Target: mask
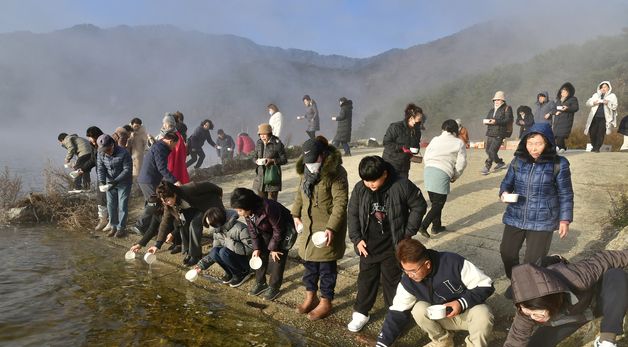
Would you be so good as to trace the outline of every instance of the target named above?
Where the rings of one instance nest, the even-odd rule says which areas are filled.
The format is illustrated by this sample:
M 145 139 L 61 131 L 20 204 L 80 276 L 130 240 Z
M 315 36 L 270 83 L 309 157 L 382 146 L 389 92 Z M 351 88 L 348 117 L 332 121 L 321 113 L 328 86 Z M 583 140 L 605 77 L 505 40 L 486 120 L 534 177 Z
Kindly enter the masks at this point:
M 273 113 L 274 112 L 270 111 L 268 112 L 271 117 L 273 114 Z
M 310 172 L 313 174 L 315 174 L 319 172 L 321 165 L 321 163 L 306 163 L 305 165 L 309 172 Z

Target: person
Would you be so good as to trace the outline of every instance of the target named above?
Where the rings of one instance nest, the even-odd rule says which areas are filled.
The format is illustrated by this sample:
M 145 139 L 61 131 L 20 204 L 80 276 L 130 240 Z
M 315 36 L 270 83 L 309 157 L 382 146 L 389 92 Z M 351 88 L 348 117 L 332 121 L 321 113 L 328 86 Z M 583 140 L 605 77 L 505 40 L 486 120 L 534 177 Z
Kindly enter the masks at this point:
M 132 179 L 132 160 L 130 155 L 127 150 L 117 145 L 111 136 L 104 134 L 97 139 L 98 148 L 97 165 L 98 180 L 101 190 L 106 191 L 107 197 L 107 206 L 111 230 L 107 236 L 121 238 L 127 236 L 126 226 L 128 214 L 128 202 L 131 189 Z
M 459 254 L 428 249 L 416 239 L 405 239 L 400 241 L 396 252 L 396 256 L 404 273 L 398 286 L 396 294 L 386 316 L 377 341 L 377 346 L 385 347 L 391 345 L 402 333 L 407 324 L 414 320 L 419 327 L 427 333 L 432 342 L 425 346 L 435 347 L 454 347 L 452 330 L 464 330 L 470 333 L 465 339 L 466 346 L 488 346 L 494 322 L 494 317 L 486 301 L 494 292 L 492 281 L 484 272 Z M 428 307 L 434 305 L 445 305 L 447 315 L 441 319 L 433 320 L 427 317 Z
M 587 100 L 586 105 L 591 107 L 584 132 L 585 135 L 589 134 L 592 147 L 592 152 L 599 152 L 604 142 L 605 135 L 610 133 L 611 126 L 616 126 L 617 111 L 618 103 L 617 98 L 612 91 L 612 87 L 609 81 L 604 81 L 599 84 L 596 92 Z
M 229 135 L 225 134 L 223 129 L 219 129 L 217 132 L 218 136 L 216 143 L 216 148 L 218 157 L 221 158 L 221 163 L 224 165 L 229 160 L 233 159 L 233 155 L 235 148 L 235 144 L 232 137 Z
M 283 275 L 287 261 L 288 251 L 287 246 L 283 241 L 286 237 L 287 233 L 294 232 L 293 220 L 289 210 L 276 201 L 261 197 L 251 190 L 244 188 L 236 188 L 233 192 L 231 198 L 231 207 L 237 211 L 238 215 L 245 218 L 248 230 L 252 238 L 253 250 L 252 257 L 260 257 L 262 261 L 261 267 L 256 270 L 256 284 L 248 294 L 256 296 L 263 294 L 264 299 L 272 301 L 279 295 L 283 279 Z M 266 276 L 267 271 L 270 272 L 270 278 L 267 285 Z
M 187 126 L 184 122 L 184 116 L 182 112 L 178 111 L 177 111 L 172 114 L 175 120 L 176 124 L 175 126 L 177 131 L 180 133 L 184 141 L 184 143 L 187 143 L 187 130 L 188 130 Z
M 455 120 L 458 126 L 458 138 L 465 144 L 465 148 L 468 149 L 470 148 L 470 143 L 468 129 L 462 125 L 462 123 L 461 119 L 457 119 Z
M 223 284 L 228 284 L 232 287 L 239 287 L 249 279 L 253 274 L 250 270 L 248 262 L 253 250 L 251 238 L 248 232 L 247 225 L 242 222 L 238 221 L 239 216 L 235 210 L 228 210 L 218 207 L 211 207 L 205 213 L 203 217 L 203 226 L 209 229 L 213 236 L 213 246 L 208 255 L 203 258 L 196 264 L 195 268 L 198 273 L 208 268 L 214 263 L 218 263 L 225 273 L 221 280 Z
M 345 243 L 346 233 L 348 193 L 348 184 L 347 173 L 343 166 L 340 152 L 334 147 L 328 144 L 324 137 L 318 136 L 315 140 L 309 139 L 302 146 L 303 153 L 296 165 L 296 170 L 300 178 L 292 209 L 295 227 L 302 229 L 297 239 L 299 255 L 304 262 L 303 282 L 306 290 L 304 302 L 297 307 L 297 313 L 307 314 L 308 319 L 313 320 L 323 319 L 331 314 L 337 276 L 337 261 L 343 257 L 346 247 Z M 326 238 L 324 246 L 320 247 L 314 244 L 313 233 L 323 231 Z M 316 295 L 320 286 L 321 299 Z
M 431 208 L 423 220 L 419 232 L 424 236 L 429 237 L 427 230 L 432 224 L 431 232 L 435 234 L 446 231 L 446 227 L 442 225 L 441 216 L 448 195 L 450 191 L 450 184 L 456 181 L 462 174 L 466 166 L 466 148 L 464 143 L 459 137 L 458 123 L 450 118 L 442 123 L 442 132 L 440 136 L 434 137 L 427 147 L 423 160 L 425 164 L 424 175 L 425 188 L 428 193 L 431 204 Z
M 595 316 L 602 316 L 600 331 L 594 342 L 594 347 L 616 347 L 616 336 L 623 334 L 623 323 L 628 305 L 628 279 L 624 270 L 628 265 L 628 250 L 606 251 L 597 252 L 578 262 L 570 263 L 560 256 L 555 256 L 544 258 L 545 267 L 534 264 L 527 264 L 516 266 L 512 273 L 513 300 L 517 310 L 504 345 L 506 347 L 518 347 L 533 346 L 544 347 L 555 346 Z
M 535 103 L 535 108 L 533 112 L 534 119 L 534 123 L 545 123 L 552 124 L 553 120 L 553 114 L 555 110 L 555 103 L 549 99 L 549 95 L 547 91 L 542 91 L 537 94 L 537 99 Z
M 214 126 L 212 121 L 208 119 L 204 119 L 201 123 L 194 131 L 188 140 L 187 147 L 190 157 L 190 158 L 186 163 L 186 167 L 190 166 L 196 162 L 194 168 L 197 169 L 201 167 L 204 160 L 206 156 L 202 148 L 205 142 L 206 142 L 215 149 L 216 145 L 211 136 L 210 130 L 213 130 Z
M 99 221 L 95 227 L 93 231 L 110 231 L 111 226 L 109 222 L 107 206 L 106 192 L 102 192 L 98 189 L 96 194 L 97 202 L 97 213 Z M 96 168 L 97 160 L 97 152 L 98 148 L 97 141 L 98 137 L 103 134 L 102 130 L 95 126 L 91 126 L 86 129 L 86 137 L 92 147 L 92 156 L 90 160 L 92 161 L 92 165 Z
M 498 156 L 498 152 L 504 140 L 508 134 L 508 125 L 513 118 L 512 112 L 512 108 L 506 104 L 504 91 L 497 91 L 493 98 L 493 106 L 485 118 L 484 123 L 487 125 L 485 150 L 488 157 L 485 161 L 485 165 L 481 171 L 481 175 L 489 175 L 492 164 L 496 164 L 494 171 L 498 171 L 506 167 L 506 165 L 502 159 Z
M 58 136 L 58 140 L 62 147 L 67 151 L 64 162 L 64 166 L 74 169 L 76 173 L 73 182 L 75 190 L 89 190 L 91 185 L 91 178 L 90 176 L 91 170 L 94 166 L 93 155 L 93 148 L 87 139 L 82 138 L 75 134 L 60 133 Z M 75 164 L 71 164 L 71 160 L 76 156 Z
M 248 157 L 255 149 L 255 143 L 251 137 L 246 132 L 242 132 L 237 135 L 236 144 L 236 149 L 239 157 Z
M 308 95 L 304 95 L 302 100 L 306 109 L 305 115 L 296 117 L 299 120 L 303 119 L 307 120 L 308 124 L 306 132 L 310 139 L 315 139 L 315 132 L 320 130 L 320 123 L 318 111 L 316 102 Z
M 359 332 L 370 319 L 369 313 L 376 299 L 379 283 L 381 279 L 385 306 L 390 306 L 401 276 L 401 270 L 395 258 L 394 252 L 400 240 L 411 237 L 418 231 L 427 206 L 419 188 L 406 178 L 398 175 L 392 165 L 378 156 L 366 156 L 360 161 L 358 169 L 361 180 L 354 187 L 348 204 L 348 231 L 349 237 L 359 258 L 359 271 L 357 281 L 357 294 L 353 309 L 352 319 L 347 327 L 350 332 Z
M 340 110 L 339 115 L 331 119 L 337 122 L 337 128 L 336 133 L 332 142 L 333 145 L 338 148 L 342 146 L 345 156 L 351 156 L 350 148 L 349 143 L 351 140 L 352 116 L 353 102 L 344 97 L 339 98 Z
M 525 240 L 526 247 L 524 263 L 534 262 L 548 254 L 552 239 L 553 231 L 557 229 L 561 239 L 567 236 L 573 217 L 574 196 L 569 165 L 569 161 L 556 153 L 554 137 L 549 123 L 536 123 L 520 141 L 510 166 L 500 186 L 499 194 L 501 201 L 506 202 L 506 194 L 519 194 L 517 201 L 508 203 L 502 220 L 505 226 L 500 247 L 500 252 L 507 278 L 511 278 L 512 267 L 519 264 L 519 252 Z
M 111 135 L 111 136 L 118 146 L 128 150 L 128 141 L 131 135 L 132 131 L 132 127 L 129 125 L 125 124 L 125 125 L 116 128 L 114 132 Z
M 187 266 L 195 266 L 202 257 L 202 219 L 205 212 L 212 207 L 218 207 L 223 208 L 222 199 L 222 188 L 210 182 L 193 182 L 179 186 L 163 180 L 157 188 L 156 192 L 164 207 L 164 211 L 160 225 L 156 245 L 148 249 L 148 252 L 153 253 L 160 248 L 172 225 L 174 225 L 175 232 L 180 234 L 182 241 L 182 248 L 184 256 L 183 264 Z
M 260 196 L 274 200 L 278 199 L 278 192 L 282 190 L 281 169 L 281 165 L 287 164 L 287 158 L 284 146 L 278 137 L 273 134 L 272 126 L 265 123 L 258 126 L 258 134 L 260 138 L 257 142 L 255 152 L 254 159 L 257 164 L 256 171 L 256 176 L 253 183 L 253 188 L 257 191 Z M 267 170 L 274 170 L 278 177 L 273 177 L 272 181 L 266 181 L 267 174 Z
M 628 151 L 628 115 L 625 115 L 622 119 L 619 126 L 618 131 L 619 134 L 623 135 L 623 143 L 620 149 L 620 151 Z
M 141 169 L 145 153 L 148 146 L 148 135 L 145 128 L 142 124 L 142 120 L 136 117 L 131 120 L 130 124 L 132 131 L 127 144 L 128 146 L 128 150 L 131 155 L 133 163 L 133 180 L 136 181 Z
M 176 146 L 170 153 L 168 159 L 168 169 L 176 178 L 179 181 L 183 184 L 190 182 L 189 173 L 188 173 L 186 164 L 187 150 L 184 138 L 176 128 L 176 122 L 174 116 L 168 113 L 162 120 L 162 126 L 158 139 L 162 137 L 167 133 L 171 132 L 177 135 L 178 139 Z
M 270 116 L 268 124 L 270 124 L 272 131 L 272 135 L 280 139 L 282 126 L 283 117 L 277 106 L 274 104 L 270 104 L 266 107 L 268 108 L 268 112 Z
M 570 82 L 566 82 L 558 89 L 555 105 L 553 128 L 555 138 L 558 149 L 558 153 L 564 153 L 567 149 L 565 141 L 570 135 L 574 120 L 574 115 L 579 109 L 579 105 L 578 100 L 575 96 L 575 88 Z
M 525 105 L 521 105 L 516 109 L 517 117 L 516 123 L 520 128 L 518 139 L 522 138 L 524 133 L 534 124 L 534 116 L 530 107 Z
M 421 108 L 411 103 L 406 106 L 404 113 L 404 120 L 391 123 L 388 128 L 383 139 L 384 149 L 382 157 L 386 161 L 393 166 L 397 175 L 407 178 L 409 174 L 411 158 L 419 155 L 421 135 L 420 124 L 423 113 Z

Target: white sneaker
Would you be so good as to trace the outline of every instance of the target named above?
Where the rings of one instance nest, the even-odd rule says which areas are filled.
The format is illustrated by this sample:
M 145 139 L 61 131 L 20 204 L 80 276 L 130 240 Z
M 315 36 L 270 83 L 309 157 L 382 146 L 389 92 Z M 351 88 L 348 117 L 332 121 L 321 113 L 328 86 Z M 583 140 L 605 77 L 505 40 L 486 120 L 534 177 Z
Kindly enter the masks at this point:
M 561 149 L 558 150 L 558 153 L 562 153 L 561 154 L 566 152 L 566 150 L 561 148 Z
M 347 329 L 351 332 L 359 332 L 366 324 L 369 320 L 371 316 L 366 316 L 358 312 L 353 312 L 352 317 L 352 321 L 347 325 Z
M 600 342 L 599 339 L 601 338 L 598 336 L 594 342 L 593 346 L 596 347 L 617 347 L 617 344 L 611 342 L 605 341 Z
M 102 230 L 102 231 L 107 232 L 111 231 L 112 230 L 112 226 L 109 222 Z

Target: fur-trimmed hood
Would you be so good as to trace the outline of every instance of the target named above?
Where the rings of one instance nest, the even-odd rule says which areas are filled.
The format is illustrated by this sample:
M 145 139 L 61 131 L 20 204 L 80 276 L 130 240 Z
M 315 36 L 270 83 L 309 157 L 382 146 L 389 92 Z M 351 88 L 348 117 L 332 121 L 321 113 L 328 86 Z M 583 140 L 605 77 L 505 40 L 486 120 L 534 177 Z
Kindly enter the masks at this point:
M 339 169 L 342 164 L 342 157 L 340 151 L 335 147 L 329 144 L 324 150 L 325 158 L 321 167 L 320 174 L 321 172 L 321 178 L 332 178 L 338 176 Z M 303 160 L 303 156 L 300 156 L 296 164 L 296 170 L 297 174 L 302 175 L 304 174 L 305 166 Z
M 568 92 L 568 97 L 565 99 L 568 99 L 574 96 L 575 94 L 575 87 L 569 82 L 565 82 L 558 90 L 556 97 L 557 101 L 561 99 L 561 91 L 562 89 L 566 89 Z

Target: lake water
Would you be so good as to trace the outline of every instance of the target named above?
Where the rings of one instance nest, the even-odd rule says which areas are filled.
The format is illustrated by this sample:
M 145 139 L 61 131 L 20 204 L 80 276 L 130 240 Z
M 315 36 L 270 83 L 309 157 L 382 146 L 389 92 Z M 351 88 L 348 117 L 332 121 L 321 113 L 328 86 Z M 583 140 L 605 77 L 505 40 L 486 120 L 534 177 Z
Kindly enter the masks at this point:
M 17 228 L 13 227 L 0 227 L 0 259 L 0 345 L 5 346 L 250 346 L 291 346 L 312 345 L 300 332 L 273 321 L 256 309 L 240 310 L 222 302 L 220 297 L 208 289 L 187 282 L 183 277 L 183 270 L 156 263 L 151 268 L 139 258 L 133 261 L 125 261 L 121 250 L 101 239 L 92 238 L 88 235 L 46 227 Z

